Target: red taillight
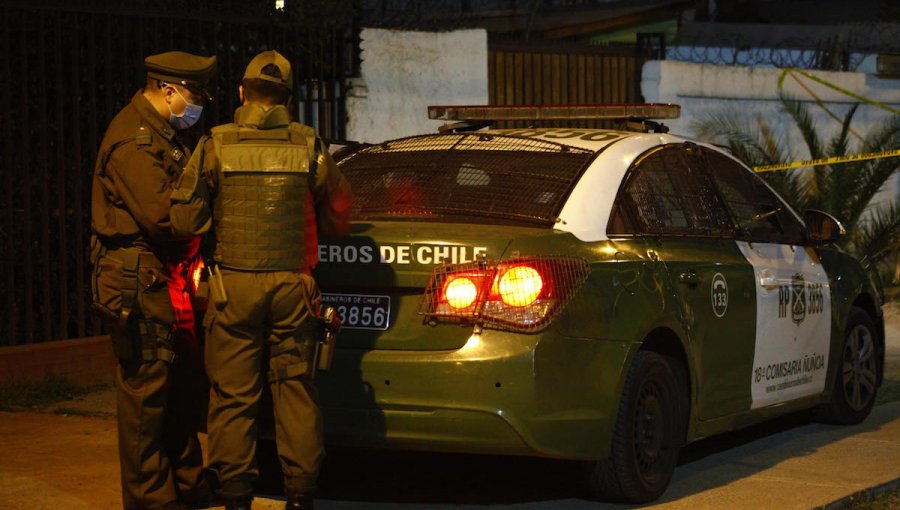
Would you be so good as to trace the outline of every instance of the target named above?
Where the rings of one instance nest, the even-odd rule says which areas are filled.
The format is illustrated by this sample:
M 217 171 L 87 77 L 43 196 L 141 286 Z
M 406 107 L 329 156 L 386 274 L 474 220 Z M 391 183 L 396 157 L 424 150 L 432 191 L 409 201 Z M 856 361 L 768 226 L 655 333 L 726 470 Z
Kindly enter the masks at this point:
M 420 307 L 420 313 L 439 320 L 455 322 L 474 322 L 501 329 L 526 330 L 536 329 L 547 323 L 584 281 L 590 268 L 585 260 L 566 257 L 544 257 L 536 259 L 520 259 L 491 264 L 486 262 L 436 266 Z
M 478 293 L 478 289 L 472 279 L 468 277 L 462 276 L 460 277 L 451 277 L 446 280 L 443 291 L 443 298 L 453 309 L 461 309 L 469 307 L 475 302 Z
M 543 278 L 537 270 L 529 266 L 514 266 L 507 269 L 501 274 L 497 280 L 496 286 L 497 292 L 504 303 L 510 306 L 519 307 L 530 305 L 537 300 L 543 288 Z

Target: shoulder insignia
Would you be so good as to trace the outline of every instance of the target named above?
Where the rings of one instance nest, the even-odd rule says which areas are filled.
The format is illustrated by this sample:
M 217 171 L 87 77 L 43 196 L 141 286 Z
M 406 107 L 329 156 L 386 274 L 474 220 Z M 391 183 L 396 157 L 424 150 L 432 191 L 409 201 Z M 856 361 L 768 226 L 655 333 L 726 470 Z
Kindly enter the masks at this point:
M 176 148 L 174 149 L 173 149 L 171 154 L 173 159 L 175 162 L 179 162 L 183 159 L 184 155 L 184 154 L 180 149 Z
M 138 146 L 152 145 L 152 138 L 149 130 L 144 126 L 140 126 L 137 131 L 135 137 L 135 141 Z

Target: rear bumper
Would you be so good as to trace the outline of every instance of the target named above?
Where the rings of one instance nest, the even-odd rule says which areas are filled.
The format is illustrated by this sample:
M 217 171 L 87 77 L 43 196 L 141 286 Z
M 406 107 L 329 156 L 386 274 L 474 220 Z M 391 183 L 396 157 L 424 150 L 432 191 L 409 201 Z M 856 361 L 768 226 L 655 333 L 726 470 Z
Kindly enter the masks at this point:
M 448 409 L 413 409 L 337 408 L 329 407 L 324 409 L 328 444 L 352 447 L 383 448 L 410 450 L 489 453 L 496 454 L 520 454 L 531 450 L 517 432 L 502 416 L 474 410 Z
M 473 335 L 461 349 L 436 351 L 366 350 L 338 349 L 331 371 L 319 375 L 318 383 L 325 417 L 326 440 L 330 445 L 476 453 L 512 454 L 575 459 L 595 459 L 607 456 L 620 390 L 621 371 L 630 354 L 628 344 L 557 336 L 552 328 L 536 335 L 486 330 L 482 335 Z

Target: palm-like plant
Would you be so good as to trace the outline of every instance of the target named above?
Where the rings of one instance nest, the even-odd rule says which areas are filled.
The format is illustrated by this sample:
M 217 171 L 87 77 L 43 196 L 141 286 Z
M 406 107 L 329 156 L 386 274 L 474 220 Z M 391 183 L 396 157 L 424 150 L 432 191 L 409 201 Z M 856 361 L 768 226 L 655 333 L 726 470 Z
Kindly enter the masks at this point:
M 848 234 L 841 241 L 842 247 L 871 264 L 893 269 L 890 279 L 897 283 L 900 276 L 900 201 L 896 195 L 876 207 L 870 208 L 873 197 L 900 167 L 900 158 L 881 158 L 872 160 L 762 173 L 763 178 L 797 210 L 819 209 L 834 215 L 844 224 Z M 691 127 L 698 138 L 727 146 L 734 155 L 751 167 L 781 163 L 793 160 L 783 140 L 765 119 L 757 119 L 755 123 L 729 113 L 711 114 L 692 123 Z M 781 100 L 784 111 L 790 116 L 799 130 L 813 159 L 858 153 L 877 152 L 900 148 L 900 116 L 895 115 L 861 139 L 860 144 L 851 144 L 851 123 L 858 105 L 851 107 L 843 119 L 841 131 L 830 141 L 821 140 L 806 104 L 782 95 Z

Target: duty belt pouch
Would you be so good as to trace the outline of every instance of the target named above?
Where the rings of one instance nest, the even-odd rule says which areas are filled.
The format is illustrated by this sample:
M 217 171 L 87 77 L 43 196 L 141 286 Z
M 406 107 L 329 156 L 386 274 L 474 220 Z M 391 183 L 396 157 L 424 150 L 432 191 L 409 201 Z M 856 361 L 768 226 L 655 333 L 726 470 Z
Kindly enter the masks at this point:
M 209 287 L 208 291 L 210 300 L 217 310 L 223 310 L 227 304 L 228 299 L 219 265 L 211 265 L 209 268 Z

